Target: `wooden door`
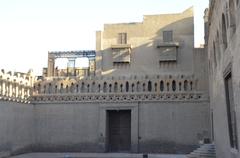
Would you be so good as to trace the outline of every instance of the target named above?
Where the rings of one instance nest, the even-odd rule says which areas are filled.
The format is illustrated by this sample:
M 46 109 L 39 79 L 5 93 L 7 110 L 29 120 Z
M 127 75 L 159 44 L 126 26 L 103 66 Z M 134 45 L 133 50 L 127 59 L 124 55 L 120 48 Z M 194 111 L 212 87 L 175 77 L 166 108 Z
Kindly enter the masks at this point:
M 130 151 L 131 141 L 131 111 L 129 110 L 110 110 L 112 111 L 108 111 L 108 118 L 109 126 L 108 124 L 109 132 L 109 151 L 112 152 L 126 152 Z

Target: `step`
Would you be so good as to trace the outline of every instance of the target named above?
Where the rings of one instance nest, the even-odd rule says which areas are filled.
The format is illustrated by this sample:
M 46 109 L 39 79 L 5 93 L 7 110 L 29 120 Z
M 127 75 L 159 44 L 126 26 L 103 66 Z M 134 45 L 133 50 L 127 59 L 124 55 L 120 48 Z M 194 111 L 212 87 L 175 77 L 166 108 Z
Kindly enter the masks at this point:
M 205 144 L 201 146 L 192 152 L 188 155 L 186 156 L 189 158 L 216 158 L 216 154 L 215 147 L 213 144 Z

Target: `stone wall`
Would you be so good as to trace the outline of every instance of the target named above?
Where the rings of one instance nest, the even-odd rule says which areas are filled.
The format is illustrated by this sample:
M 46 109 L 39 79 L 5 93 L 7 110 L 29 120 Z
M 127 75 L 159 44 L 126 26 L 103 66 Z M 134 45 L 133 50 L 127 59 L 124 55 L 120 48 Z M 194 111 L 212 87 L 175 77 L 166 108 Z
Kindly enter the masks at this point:
M 96 38 L 96 76 L 125 76 L 151 74 L 163 74 L 183 72 L 191 74 L 193 70 L 193 58 L 194 36 L 193 8 L 190 8 L 181 13 L 175 14 L 149 15 L 144 15 L 143 22 L 137 23 L 104 24 L 104 31 L 97 31 Z M 128 62 L 115 62 L 115 50 L 121 50 L 126 51 L 128 49 Z M 127 33 L 127 44 L 118 44 L 118 33 Z M 167 42 L 163 40 L 163 31 L 172 31 L 173 34 L 172 41 Z
M 10 154 L 14 154 L 23 153 L 27 152 L 32 151 L 32 145 L 34 144 L 35 128 L 33 108 L 33 105 L 29 104 L 20 103 L 7 101 L 0 100 L 0 157 L 4 156 L 8 156 Z
M 35 79 L 31 72 L 27 73 L 5 72 L 5 70 L 1 70 L 0 73 L 0 157 L 7 156 L 11 154 L 23 153 L 25 152 L 32 151 L 32 147 L 34 143 L 35 130 L 34 117 L 34 109 L 32 104 L 29 104 L 29 98 L 32 92 L 32 87 Z
M 209 138 L 209 109 L 207 100 L 199 102 L 189 101 L 176 102 L 172 101 L 166 102 L 142 101 L 137 101 L 131 102 L 127 101 L 119 102 L 99 102 L 59 103 L 40 103 L 35 105 L 36 127 L 37 127 L 36 131 L 37 151 L 67 151 L 90 152 L 103 152 L 107 151 L 107 135 L 105 134 L 107 129 L 106 118 L 106 110 L 120 110 L 127 109 L 131 110 L 132 119 L 131 126 L 132 137 L 131 140 L 131 152 L 147 152 L 170 153 L 188 153 L 198 145 L 199 141 L 205 138 Z
M 34 103 L 36 120 L 37 135 L 36 151 L 71 151 L 94 152 L 106 152 L 107 150 L 107 110 L 131 110 L 131 152 L 147 152 L 170 153 L 188 153 L 198 145 L 200 140 L 210 138 L 209 117 L 209 105 L 208 94 L 206 88 L 198 85 L 203 83 L 198 80 L 194 75 L 180 74 L 182 75 L 172 75 L 151 75 L 139 76 L 135 75 L 128 77 L 124 76 L 120 77 L 99 77 L 79 79 L 74 77 L 62 78 L 46 78 L 35 83 L 33 89 L 33 95 L 30 100 L 33 105 Z M 199 66 L 195 66 L 196 74 L 205 73 Z M 205 56 L 204 51 L 198 51 L 199 55 L 196 55 L 196 60 L 200 56 Z
M 7 100 L 15 102 L 24 102 L 26 103 L 30 101 L 28 100 L 32 92 L 32 89 L 35 79 L 34 75 L 31 72 L 27 73 L 8 72 L 6 72 L 3 70 L 1 70 L 0 73 L 0 99 Z
M 212 126 L 214 134 L 214 141 L 216 145 L 217 158 L 224 158 L 228 157 L 235 158 L 240 156 L 239 151 L 240 125 L 239 127 L 240 119 L 239 106 L 240 102 L 239 98 L 240 90 L 239 84 L 240 82 L 239 78 L 240 74 L 239 72 L 240 62 L 239 50 L 240 44 L 240 38 L 239 34 L 240 28 L 239 26 L 240 22 L 240 5 L 238 0 L 211 0 L 210 5 L 208 22 L 209 26 L 208 47 L 209 73 L 210 71 L 210 94 L 212 117 Z M 232 82 L 231 86 L 232 88 L 228 90 L 226 83 L 226 78 L 230 73 L 231 75 Z M 230 141 L 234 139 L 234 143 L 238 143 L 238 145 L 232 145 Z M 227 102 L 231 99 L 231 104 Z M 232 109 L 228 112 L 229 107 Z M 228 94 L 232 97 L 228 98 Z M 234 127 L 234 130 L 229 128 Z M 238 138 L 235 140 L 235 136 Z M 230 133 L 234 133 L 233 135 Z
M 60 104 L 39 104 L 35 105 L 36 133 L 36 142 L 35 146 L 34 151 L 44 151 L 61 152 L 65 151 L 72 152 L 76 151 L 79 152 L 96 152 L 100 151 L 98 143 L 99 115 L 98 107 L 96 103 L 82 104 L 80 103 L 64 104 L 58 103 Z
M 172 153 L 188 153 L 199 145 L 199 141 L 205 138 L 209 138 L 210 131 L 209 130 L 209 110 L 208 103 L 205 101 L 201 102 L 158 102 L 140 103 L 139 110 L 139 135 L 141 138 L 139 142 L 139 150 L 142 152 Z
M 85 152 L 108 152 L 107 115 L 108 110 L 131 110 L 131 152 L 185 153 L 189 153 L 204 139 L 210 137 L 209 113 L 209 104 L 206 63 L 206 54 L 203 49 L 194 49 L 193 20 L 193 12 L 192 7 L 182 13 L 163 15 L 146 15 L 142 23 L 105 25 L 104 33 L 98 32 L 96 62 L 96 76 L 82 78 L 76 77 L 44 77 L 40 80 L 35 80 L 31 73 L 25 74 L 6 73 L 2 71 L 0 75 L 0 137 L 4 141 L 0 141 L 0 151 L 5 151 L 9 153 L 17 153 L 31 151 L 40 152 L 44 151 L 63 152 L 70 151 Z M 129 44 L 116 44 L 118 31 L 127 31 Z M 122 60 L 117 57 L 115 64 L 112 57 L 113 51 L 121 49 L 115 56 L 130 52 L 130 58 Z M 173 31 L 173 40 L 167 42 L 163 40 L 163 31 Z M 49 62 L 52 69 L 53 63 Z M 130 63 L 125 63 L 128 59 Z

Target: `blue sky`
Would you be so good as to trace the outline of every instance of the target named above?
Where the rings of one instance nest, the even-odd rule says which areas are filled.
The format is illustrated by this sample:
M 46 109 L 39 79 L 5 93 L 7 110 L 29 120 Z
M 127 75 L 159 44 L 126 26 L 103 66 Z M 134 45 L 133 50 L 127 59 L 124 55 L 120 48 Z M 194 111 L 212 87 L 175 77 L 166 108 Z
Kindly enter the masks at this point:
M 48 51 L 75 50 L 95 50 L 95 31 L 103 29 L 103 23 L 109 23 L 132 22 L 138 22 L 142 21 L 144 15 L 167 13 L 174 13 L 181 12 L 194 5 L 195 17 L 195 46 L 199 46 L 203 41 L 203 13 L 205 8 L 208 7 L 208 0 L 167 0 L 122 0 L 120 1 L 112 0 L 31 0 L 0 0 L 0 52 L 1 56 L 0 61 L 0 68 L 3 68 L 7 70 L 24 71 L 25 72 L 32 68 L 36 74 L 40 74 L 43 67 L 47 67 L 47 57 Z

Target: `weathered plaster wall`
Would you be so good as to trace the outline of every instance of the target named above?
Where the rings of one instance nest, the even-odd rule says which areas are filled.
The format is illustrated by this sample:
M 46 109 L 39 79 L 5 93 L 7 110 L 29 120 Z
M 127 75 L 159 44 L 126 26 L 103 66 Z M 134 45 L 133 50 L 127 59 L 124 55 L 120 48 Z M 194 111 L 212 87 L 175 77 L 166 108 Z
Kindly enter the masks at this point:
M 210 92 L 211 110 L 213 113 L 214 141 L 216 146 L 217 158 L 225 158 L 229 157 L 233 158 L 240 157 L 239 149 L 232 148 L 230 144 L 228 120 L 227 108 L 226 95 L 226 90 L 224 80 L 225 76 L 227 72 L 231 72 L 232 76 L 232 81 L 233 105 L 236 117 L 237 131 L 238 139 L 237 141 L 239 145 L 240 127 L 239 125 L 240 121 L 240 114 L 239 110 L 240 98 L 239 100 L 240 89 L 239 85 L 240 81 L 239 79 L 240 73 L 239 69 L 240 65 L 239 46 L 240 48 L 240 38 L 239 34 L 240 30 L 239 23 L 240 25 L 240 4 L 238 1 L 222 0 L 212 0 L 210 5 L 209 18 L 208 55 L 209 62 L 210 82 Z M 226 33 L 224 36 L 223 21 L 224 16 L 226 29 Z M 228 43 L 225 49 L 224 43 Z M 224 42 L 223 38 L 227 40 Z M 231 4 L 234 7 L 230 7 Z
M 14 154 L 26 152 L 31 151 L 32 148 L 31 148 L 34 143 L 35 126 L 34 121 L 33 105 L 6 101 L 0 101 L 0 157 L 2 156 L 6 156 L 10 154 Z
M 156 103 L 146 103 L 140 104 L 139 120 L 140 138 L 140 151 L 147 152 L 156 152 L 163 153 L 161 152 L 174 153 L 188 153 L 194 149 L 201 139 L 205 138 L 209 138 L 209 106 L 207 102 L 193 103 L 195 102 L 168 102 Z
M 62 151 L 83 151 L 87 152 L 99 151 L 98 146 L 98 130 L 99 126 L 98 119 L 99 119 L 98 104 L 77 104 L 79 103 L 71 104 L 63 104 L 43 104 L 35 105 L 36 129 L 36 146 L 35 151 L 53 151 L 57 152 Z
M 37 145 L 38 151 L 71 151 L 94 152 L 106 152 L 106 146 L 106 110 L 116 110 L 127 109 L 131 110 L 132 119 L 131 126 L 131 148 L 132 152 L 150 152 L 173 153 L 188 153 L 197 146 L 200 139 L 209 138 L 209 107 L 208 103 L 203 101 L 204 102 L 149 102 L 101 103 L 75 103 L 69 104 L 65 103 L 59 104 L 39 104 L 35 105 L 36 127 Z
M 193 59 L 194 37 L 193 7 L 183 12 L 178 14 L 149 15 L 144 16 L 143 23 L 109 24 L 105 24 L 102 32 L 97 32 L 96 37 L 96 46 L 97 50 L 96 55 L 96 71 L 98 76 L 104 75 L 111 76 L 125 76 L 136 75 L 151 74 L 178 73 L 178 72 L 191 74 L 193 70 Z M 111 45 L 117 44 L 118 33 L 122 33 L 123 32 L 127 33 L 127 44 L 131 44 L 131 51 L 130 56 L 131 60 L 129 65 L 117 67 L 113 65 L 113 59 Z M 163 42 L 162 31 L 168 31 L 173 30 L 173 42 L 178 42 L 179 46 L 177 49 L 177 61 L 173 62 L 159 63 L 160 59 L 160 48 L 157 47 L 159 43 Z

